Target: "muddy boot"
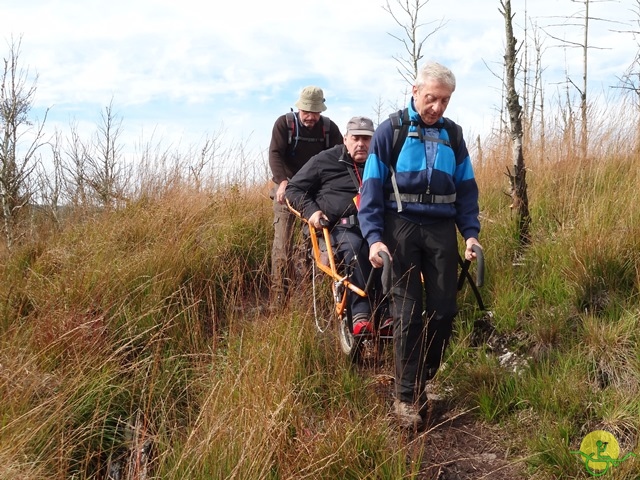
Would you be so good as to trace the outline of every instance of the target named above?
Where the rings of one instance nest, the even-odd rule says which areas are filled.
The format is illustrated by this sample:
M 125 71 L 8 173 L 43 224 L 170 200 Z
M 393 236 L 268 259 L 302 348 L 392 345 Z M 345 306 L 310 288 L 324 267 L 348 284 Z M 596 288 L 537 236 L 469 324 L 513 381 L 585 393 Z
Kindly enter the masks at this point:
M 393 412 L 396 422 L 401 429 L 418 430 L 422 428 L 424 421 L 417 406 L 411 403 L 403 402 L 397 399 L 394 402 L 394 407 Z
M 281 312 L 285 310 L 289 302 L 289 299 L 285 289 L 272 287 L 272 290 L 270 291 L 269 304 L 269 311 L 273 313 Z

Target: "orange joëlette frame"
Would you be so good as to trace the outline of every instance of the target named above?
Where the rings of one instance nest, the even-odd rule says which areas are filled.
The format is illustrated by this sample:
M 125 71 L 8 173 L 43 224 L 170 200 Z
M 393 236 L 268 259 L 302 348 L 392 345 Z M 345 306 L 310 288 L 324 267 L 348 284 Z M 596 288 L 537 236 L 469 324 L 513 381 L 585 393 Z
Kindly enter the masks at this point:
M 341 282 L 346 287 L 361 297 L 367 297 L 366 292 L 349 281 L 347 277 L 340 275 L 337 270 L 334 256 L 331 244 L 331 239 L 328 227 L 322 227 L 322 232 L 325 243 L 327 247 L 327 252 L 329 260 L 329 266 L 324 265 L 321 261 L 320 256 L 320 250 L 317 232 L 316 228 L 305 219 L 287 200 L 287 205 L 290 211 L 308 225 L 312 246 L 313 257 L 316 264 L 319 269 L 331 277 L 334 281 Z M 346 294 L 342 300 L 341 305 L 337 305 L 338 313 L 341 313 L 344 308 L 344 304 L 346 300 Z

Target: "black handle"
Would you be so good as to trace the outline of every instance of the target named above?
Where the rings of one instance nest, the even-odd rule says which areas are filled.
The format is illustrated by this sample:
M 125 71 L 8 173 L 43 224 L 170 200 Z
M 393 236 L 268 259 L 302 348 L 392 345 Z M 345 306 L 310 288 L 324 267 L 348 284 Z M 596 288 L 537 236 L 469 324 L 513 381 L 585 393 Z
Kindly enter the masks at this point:
M 381 250 L 378 254 L 383 260 L 382 274 L 381 278 L 383 290 L 383 294 L 387 294 L 389 292 L 391 285 L 391 262 L 388 254 Z M 365 292 L 370 292 L 374 280 L 374 276 L 377 270 L 372 268 L 366 283 Z
M 385 251 L 381 251 L 377 254 L 383 259 L 383 267 L 381 279 L 382 283 L 383 291 L 384 296 L 389 293 L 391 289 L 391 261 L 389 255 Z
M 470 247 L 475 254 L 476 252 L 476 259 L 477 263 L 476 272 L 476 286 L 481 287 L 484 282 L 484 258 L 483 249 L 479 245 L 475 244 Z

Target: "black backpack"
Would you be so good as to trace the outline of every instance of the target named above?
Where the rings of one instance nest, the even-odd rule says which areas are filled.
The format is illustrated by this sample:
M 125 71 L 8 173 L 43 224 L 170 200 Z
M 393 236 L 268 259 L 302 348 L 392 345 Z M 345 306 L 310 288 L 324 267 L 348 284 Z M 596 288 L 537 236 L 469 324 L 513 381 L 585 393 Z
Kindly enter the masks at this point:
M 286 120 L 288 128 L 288 145 L 294 144 L 290 155 L 294 154 L 298 141 L 311 142 L 325 142 L 325 149 L 330 148 L 330 119 L 322 114 L 321 118 L 323 122 L 323 138 L 304 137 L 299 135 L 299 122 L 297 117 L 292 108 L 291 111 L 286 113 Z

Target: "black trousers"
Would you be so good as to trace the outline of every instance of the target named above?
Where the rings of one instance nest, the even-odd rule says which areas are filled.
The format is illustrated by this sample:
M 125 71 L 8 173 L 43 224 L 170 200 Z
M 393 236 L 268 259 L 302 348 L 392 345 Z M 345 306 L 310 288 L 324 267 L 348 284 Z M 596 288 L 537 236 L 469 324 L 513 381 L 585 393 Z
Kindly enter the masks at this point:
M 368 278 L 372 269 L 372 266 L 368 258 L 369 252 L 368 244 L 364 241 L 360 229 L 356 226 L 347 227 L 335 226 L 331 233 L 334 249 L 340 263 L 344 266 L 350 266 L 351 282 L 360 289 L 364 289 Z M 361 297 L 354 292 L 349 292 L 349 301 L 352 315 L 361 314 L 372 315 L 372 302 L 371 297 Z
M 406 403 L 426 402 L 425 386 L 435 374 L 441 363 L 452 332 L 453 321 L 457 313 L 457 283 L 458 249 L 455 223 L 453 219 L 446 219 L 425 225 L 420 225 L 402 219 L 396 215 L 386 214 L 384 240 L 392 256 L 392 274 L 391 311 L 394 318 L 394 347 L 396 398 Z

